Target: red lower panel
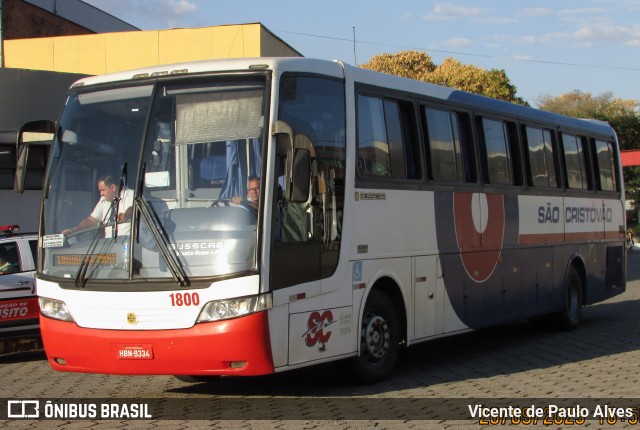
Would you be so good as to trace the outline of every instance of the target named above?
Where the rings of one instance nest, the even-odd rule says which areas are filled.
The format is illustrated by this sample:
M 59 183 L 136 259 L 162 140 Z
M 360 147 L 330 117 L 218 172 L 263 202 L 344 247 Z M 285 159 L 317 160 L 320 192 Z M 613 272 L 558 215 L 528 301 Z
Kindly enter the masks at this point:
M 77 324 L 55 320 L 40 316 L 40 324 L 45 350 L 51 367 L 57 371 L 117 374 L 221 375 L 251 376 L 273 373 L 274 369 L 270 346 L 267 313 L 263 312 L 236 319 L 198 324 L 188 329 L 137 331 L 111 330 L 81 328 Z

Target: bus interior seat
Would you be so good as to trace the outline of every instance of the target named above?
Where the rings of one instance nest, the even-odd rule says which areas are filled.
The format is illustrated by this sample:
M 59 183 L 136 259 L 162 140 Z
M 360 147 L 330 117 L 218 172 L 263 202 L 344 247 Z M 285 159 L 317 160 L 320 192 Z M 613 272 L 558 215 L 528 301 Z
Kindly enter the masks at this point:
M 200 177 L 206 186 L 210 187 L 213 186 L 221 186 L 226 174 L 226 155 L 221 155 L 219 156 L 211 156 L 202 159 L 200 163 Z

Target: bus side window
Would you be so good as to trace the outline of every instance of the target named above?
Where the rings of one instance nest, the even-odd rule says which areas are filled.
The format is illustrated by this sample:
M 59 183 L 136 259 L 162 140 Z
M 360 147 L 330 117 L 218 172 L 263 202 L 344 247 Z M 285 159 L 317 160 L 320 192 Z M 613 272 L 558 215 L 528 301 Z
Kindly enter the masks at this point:
M 476 152 L 470 115 L 464 112 L 457 112 L 459 126 L 462 155 L 463 161 L 465 182 L 470 183 L 476 183 L 477 181 Z
M 27 162 L 24 189 L 29 190 L 41 190 L 43 184 L 48 156 L 49 146 L 48 142 L 41 144 L 32 144 L 29 148 L 29 156 Z M 0 149 L 0 189 L 13 190 L 16 168 L 16 144 L 15 143 L 3 143 Z
M 438 109 L 424 107 L 423 112 L 427 130 L 430 179 L 438 181 L 455 181 L 472 183 L 476 181 L 473 152 L 471 142 L 471 133 L 468 126 L 468 116 L 464 113 L 450 112 Z
M 13 185 L 15 176 L 16 162 L 15 143 L 11 144 L 3 144 L 0 150 L 0 189 L 13 190 Z
M 596 155 L 596 160 L 598 175 L 596 175 L 599 179 L 600 190 L 605 191 L 613 191 L 617 189 L 617 184 L 615 172 L 616 172 L 615 166 L 613 143 L 596 139 L 594 142 L 594 147 Z
M 413 107 L 408 103 L 371 96 L 358 95 L 358 174 L 365 177 L 391 177 L 395 179 L 420 179 L 420 164 L 414 129 Z
M 525 179 L 524 181 L 525 170 L 523 157 L 524 158 L 517 125 L 511 121 L 505 121 L 507 133 L 507 140 L 511 157 L 510 156 L 513 178 L 513 185 L 520 186 L 524 185 Z
M 553 187 L 558 187 L 557 175 L 556 174 L 552 135 L 551 130 L 528 126 L 524 126 L 524 134 L 527 146 L 528 160 L 528 182 L 530 186 Z
M 483 178 L 485 183 L 505 185 L 514 184 L 514 171 L 512 161 L 512 154 L 508 139 L 509 135 L 506 122 L 502 121 L 478 117 L 477 120 L 477 129 L 483 143 L 481 151 L 484 167 Z
M 283 197 L 285 168 L 289 153 L 277 156 L 276 175 L 279 179 L 275 185 L 272 222 L 273 240 L 270 263 L 271 289 L 277 289 L 305 282 L 326 278 L 333 274 L 338 264 L 342 229 L 342 215 L 344 208 L 344 192 L 346 141 L 346 120 L 344 83 L 339 80 L 289 74 L 281 79 L 280 98 L 278 117 L 292 128 L 295 147 L 312 149 L 310 191 L 307 202 L 289 201 Z
M 584 138 L 564 133 L 561 133 L 561 139 L 564 153 L 565 165 L 565 176 L 567 179 L 567 186 L 571 189 L 589 189 L 588 173 L 585 160 L 586 152 L 584 149 Z

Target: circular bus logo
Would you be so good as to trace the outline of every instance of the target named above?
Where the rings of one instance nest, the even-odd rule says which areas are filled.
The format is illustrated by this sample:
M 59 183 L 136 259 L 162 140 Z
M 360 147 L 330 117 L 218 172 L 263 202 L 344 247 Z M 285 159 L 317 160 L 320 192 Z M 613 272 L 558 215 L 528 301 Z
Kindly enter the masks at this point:
M 502 195 L 498 194 L 472 193 L 454 193 L 454 213 L 456 241 L 460 250 L 463 266 L 470 277 L 478 282 L 483 282 L 490 277 L 499 261 L 504 238 L 505 220 L 504 200 Z

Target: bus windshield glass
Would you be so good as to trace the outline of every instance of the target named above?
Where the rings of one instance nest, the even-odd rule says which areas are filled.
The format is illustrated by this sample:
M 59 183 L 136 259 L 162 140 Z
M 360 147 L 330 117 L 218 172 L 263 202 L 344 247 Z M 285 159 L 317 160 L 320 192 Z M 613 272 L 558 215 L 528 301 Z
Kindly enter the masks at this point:
M 212 277 L 257 271 L 257 244 L 260 207 L 265 79 L 227 76 L 223 79 L 103 89 L 92 91 L 80 90 L 69 97 L 54 144 L 43 210 L 42 273 L 54 277 L 75 279 L 77 286 L 90 287 L 92 280 L 148 278 L 179 280 L 181 285 L 196 277 Z

